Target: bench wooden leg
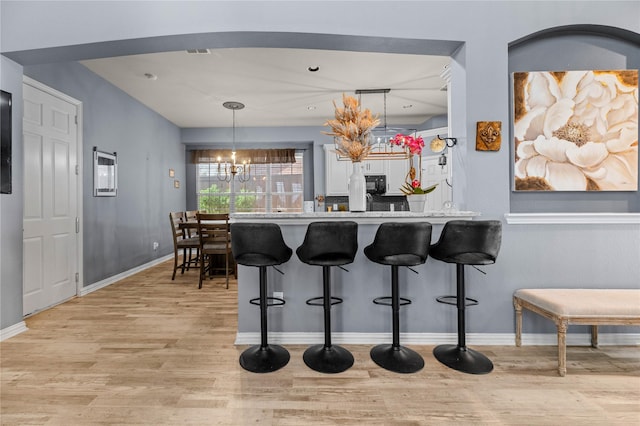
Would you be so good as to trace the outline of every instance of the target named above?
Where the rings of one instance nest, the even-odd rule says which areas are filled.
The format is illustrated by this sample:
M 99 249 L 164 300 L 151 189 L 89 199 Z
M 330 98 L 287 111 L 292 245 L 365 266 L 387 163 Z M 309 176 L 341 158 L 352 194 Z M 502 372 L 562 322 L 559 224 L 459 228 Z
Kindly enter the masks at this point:
M 522 307 L 520 303 L 520 300 L 514 297 L 513 302 L 515 310 L 516 318 L 516 328 L 515 343 L 517 347 L 521 346 L 522 321 Z
M 566 333 L 568 326 L 568 321 L 561 319 L 557 321 L 558 347 L 558 371 L 560 376 L 563 377 L 566 375 Z
M 598 346 L 598 326 L 596 325 L 592 325 L 591 328 L 591 345 L 593 348 L 597 348 Z

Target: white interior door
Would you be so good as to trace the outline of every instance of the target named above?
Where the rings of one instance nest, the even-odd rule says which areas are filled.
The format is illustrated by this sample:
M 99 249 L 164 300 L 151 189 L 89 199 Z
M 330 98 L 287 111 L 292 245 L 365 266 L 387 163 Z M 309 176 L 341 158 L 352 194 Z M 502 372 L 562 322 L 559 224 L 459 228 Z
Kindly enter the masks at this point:
M 23 262 L 23 314 L 27 315 L 59 303 L 77 294 L 78 252 L 78 238 L 76 221 L 78 217 L 77 187 L 79 177 L 76 173 L 78 154 L 78 128 L 76 121 L 78 106 L 64 99 L 25 83 L 23 87 L 24 107 L 23 116 L 24 173 Z

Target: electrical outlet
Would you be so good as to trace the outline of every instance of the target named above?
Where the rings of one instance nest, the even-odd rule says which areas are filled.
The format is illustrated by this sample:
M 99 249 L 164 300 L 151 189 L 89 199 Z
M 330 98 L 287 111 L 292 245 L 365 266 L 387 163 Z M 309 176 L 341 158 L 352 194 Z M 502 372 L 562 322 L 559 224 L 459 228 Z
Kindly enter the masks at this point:
M 284 299 L 284 293 L 282 292 L 273 292 L 273 297 L 275 298 Z M 276 305 L 277 307 L 281 307 L 283 305 Z
M 157 242 L 153 242 L 153 249 L 154 251 L 158 249 L 159 245 L 159 243 Z

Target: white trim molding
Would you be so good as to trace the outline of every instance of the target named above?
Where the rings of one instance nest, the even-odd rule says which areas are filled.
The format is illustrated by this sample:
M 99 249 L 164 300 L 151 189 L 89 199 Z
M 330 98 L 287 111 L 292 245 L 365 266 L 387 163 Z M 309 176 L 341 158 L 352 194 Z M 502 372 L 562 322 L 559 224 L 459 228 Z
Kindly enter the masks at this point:
M 83 296 L 112 284 L 118 281 L 128 277 L 137 273 L 150 268 L 173 258 L 174 254 L 171 254 L 155 259 L 152 261 L 129 270 L 105 279 L 82 288 L 79 295 Z
M 0 330 L 0 342 L 15 336 L 23 332 L 28 331 L 25 321 L 20 322 L 15 324 L 4 329 Z
M 332 342 L 336 344 L 371 345 L 389 343 L 392 339 L 392 333 L 372 333 L 338 332 L 332 334 Z M 324 340 L 324 332 L 269 332 L 269 342 L 276 344 L 302 345 L 321 344 Z M 403 345 L 424 345 L 455 344 L 457 340 L 457 333 L 400 333 L 400 339 Z M 469 346 L 477 345 L 496 346 L 515 346 L 515 333 L 467 333 L 466 340 Z M 640 346 L 640 334 L 635 333 L 599 333 L 598 340 L 600 345 Z M 557 333 L 551 334 L 522 334 L 522 345 L 551 346 L 557 345 Z M 260 344 L 260 332 L 237 332 L 235 345 L 249 345 Z M 591 335 L 587 333 L 572 333 L 567 335 L 567 345 L 576 346 L 591 346 Z
M 640 213 L 505 213 L 506 222 L 513 225 L 532 224 L 640 224 Z

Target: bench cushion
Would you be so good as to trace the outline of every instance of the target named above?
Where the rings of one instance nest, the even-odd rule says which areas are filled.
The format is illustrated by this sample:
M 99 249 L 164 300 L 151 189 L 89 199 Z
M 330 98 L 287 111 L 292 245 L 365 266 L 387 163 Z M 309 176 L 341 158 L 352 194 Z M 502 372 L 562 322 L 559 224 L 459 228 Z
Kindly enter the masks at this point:
M 640 317 L 640 289 L 553 289 L 520 289 L 515 292 L 514 296 L 559 316 L 568 317 L 601 317 L 636 318 Z

